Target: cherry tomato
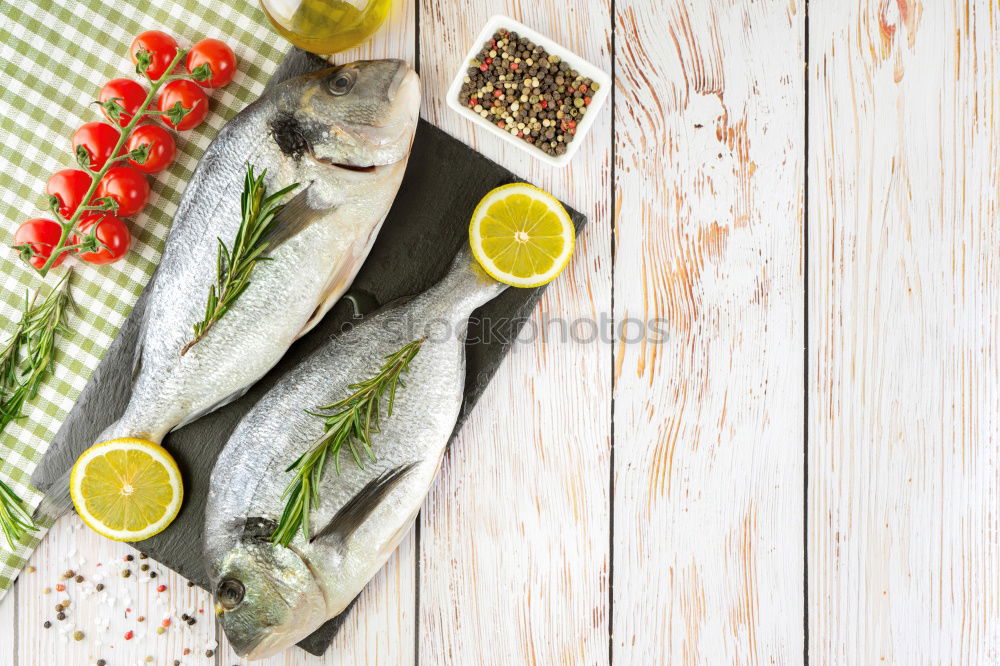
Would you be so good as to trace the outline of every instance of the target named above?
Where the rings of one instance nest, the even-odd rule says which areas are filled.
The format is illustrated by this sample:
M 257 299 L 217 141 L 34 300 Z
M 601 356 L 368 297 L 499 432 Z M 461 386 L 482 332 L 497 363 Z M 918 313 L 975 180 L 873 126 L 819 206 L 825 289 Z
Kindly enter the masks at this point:
M 193 73 L 196 68 L 203 64 L 208 64 L 212 75 L 206 80 L 196 82 L 205 88 L 217 88 L 225 86 L 232 80 L 237 68 L 237 62 L 233 50 L 225 43 L 216 39 L 208 38 L 200 41 L 193 46 L 187 55 L 186 66 L 189 73 Z
M 50 219 L 42 218 L 35 218 L 22 223 L 15 232 L 13 243 L 15 247 L 29 243 L 33 253 L 29 262 L 37 269 L 41 269 L 51 254 L 52 250 L 59 242 L 62 232 L 62 227 L 56 222 Z M 67 254 L 63 253 L 53 262 L 52 267 L 59 266 L 64 260 Z
M 184 109 L 190 109 L 189 113 L 176 125 L 172 123 L 167 115 L 160 116 L 166 124 L 178 130 L 184 130 L 191 129 L 199 125 L 208 114 L 208 99 L 202 88 L 192 81 L 188 80 L 175 80 L 165 85 L 158 99 L 158 107 L 161 112 L 165 112 L 179 102 Z
M 127 150 L 131 152 L 143 145 L 149 145 L 147 160 L 141 164 L 129 158 L 128 163 L 144 173 L 150 174 L 159 172 L 168 167 L 175 157 L 176 150 L 174 140 L 170 132 L 159 125 L 153 124 L 138 126 L 130 136 L 127 143 Z
M 59 201 L 59 213 L 66 219 L 70 218 L 82 202 L 91 184 L 91 176 L 82 170 L 74 169 L 64 169 L 53 174 L 48 181 L 46 188 L 47 194 L 56 196 Z
M 83 146 L 91 157 L 89 167 L 93 170 L 98 170 L 103 167 L 107 160 L 112 156 L 112 152 L 119 138 L 119 130 L 106 123 L 98 122 L 88 122 L 81 126 L 72 136 L 71 140 L 74 154 L 79 146 Z
M 116 123 L 124 128 L 132 119 L 133 115 L 143 103 L 147 94 L 145 88 L 133 80 L 124 78 L 118 78 L 110 81 L 103 86 L 99 95 L 99 100 L 103 103 L 113 99 L 126 110 L 119 115 L 119 120 L 115 121 L 102 106 L 102 111 L 111 124 Z
M 131 242 L 131 236 L 125 223 L 116 216 L 104 213 L 85 216 L 78 225 L 78 233 L 73 236 L 73 244 L 81 243 L 89 234 L 92 227 L 96 224 L 96 239 L 106 247 L 99 247 L 95 252 L 79 252 L 79 258 L 88 263 L 99 265 L 112 263 L 122 258 L 127 252 Z
M 133 63 L 137 63 L 137 53 L 141 48 L 150 53 L 151 62 L 145 73 L 152 79 L 157 80 L 164 74 L 177 53 L 178 47 L 176 40 L 165 32 L 157 30 L 150 30 L 139 34 L 133 41 L 130 47 L 130 55 Z
M 119 166 L 111 169 L 103 176 L 98 186 L 97 193 L 98 197 L 110 197 L 118 203 L 118 208 L 115 214 L 120 217 L 128 217 L 136 214 L 143 208 L 149 198 L 150 188 L 145 176 L 137 170 L 128 166 Z

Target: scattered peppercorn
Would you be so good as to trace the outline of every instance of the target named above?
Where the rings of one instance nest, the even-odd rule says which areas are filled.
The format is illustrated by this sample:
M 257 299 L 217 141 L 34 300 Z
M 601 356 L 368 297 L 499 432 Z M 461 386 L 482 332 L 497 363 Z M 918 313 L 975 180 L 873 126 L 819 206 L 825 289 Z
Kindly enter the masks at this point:
M 144 622 L 145 618 L 144 616 L 140 615 L 137 619 L 138 622 Z
M 61 602 L 61 603 L 64 608 L 68 608 L 70 605 L 70 600 L 68 599 L 66 599 Z
M 51 627 L 52 625 L 50 621 L 46 620 L 43 624 L 43 627 L 47 629 Z
M 210 649 L 208 650 L 206 650 L 205 655 L 206 657 L 210 658 L 214 656 L 214 651 Z
M 144 572 L 149 570 L 149 565 L 144 563 L 141 565 L 140 566 L 140 570 Z
M 30 565 L 26 567 L 27 574 L 28 573 L 34 573 L 36 570 L 37 569 L 33 566 Z
M 76 575 L 74 571 L 72 570 L 67 570 L 67 571 L 63 573 L 62 578 L 67 580 L 72 578 Z
M 50 594 L 52 590 L 51 589 L 50 587 L 46 587 L 43 589 L 43 593 L 46 594 Z
M 55 586 L 56 591 L 65 591 L 66 587 L 62 584 L 60 583 Z
M 182 621 L 186 621 L 188 620 L 190 616 L 186 613 L 182 613 L 181 616 Z
M 96 586 L 96 590 L 98 591 L 102 591 L 104 588 L 105 587 L 104 584 L 100 583 L 99 582 Z
M 189 626 L 193 626 L 196 622 L 196 619 L 193 617 L 189 617 L 186 622 Z
M 57 620 L 62 621 L 66 619 L 66 616 L 64 612 L 61 611 L 56 614 Z
M 128 578 L 130 577 L 132 573 L 130 569 L 124 569 L 121 574 L 123 578 Z
M 165 634 L 165 628 L 162 626 L 156 628 L 156 633 L 162 635 L 164 632 Z
M 166 590 L 166 586 L 161 584 L 156 588 L 158 592 L 163 592 Z
M 75 641 L 81 641 L 84 637 L 84 632 L 78 630 L 74 632 L 73 637 Z
M 147 559 L 148 557 L 148 555 L 144 553 L 140 553 L 139 558 L 143 560 Z
M 174 660 L 173 665 L 174 666 L 181 666 L 181 661 L 179 660 Z
M 84 581 L 84 577 L 81 575 L 77 575 L 75 578 L 75 582 L 80 583 Z
M 129 554 L 125 556 L 124 557 L 124 561 L 130 562 L 134 560 L 134 556 L 130 554 Z
M 149 577 L 154 579 L 158 577 L 158 573 L 154 571 L 152 571 L 149 573 Z
M 107 666 L 107 664 L 106 660 L 102 658 L 103 659 L 98 659 L 96 663 L 96 666 Z
M 194 585 L 193 581 L 188 581 L 187 583 L 187 587 L 193 587 Z
M 131 640 L 134 636 L 134 635 L 133 631 L 129 630 L 124 635 L 125 640 Z
M 61 603 L 57 603 L 55 606 L 56 613 L 57 612 L 62 612 L 64 609 L 63 605 Z
M 510 134 L 534 145 L 547 154 L 555 156 L 564 154 L 576 133 L 576 123 L 584 117 L 592 99 L 584 93 L 598 91 L 599 85 L 570 67 L 566 62 L 516 33 L 501 29 L 488 41 L 470 63 L 459 96 L 460 103 Z

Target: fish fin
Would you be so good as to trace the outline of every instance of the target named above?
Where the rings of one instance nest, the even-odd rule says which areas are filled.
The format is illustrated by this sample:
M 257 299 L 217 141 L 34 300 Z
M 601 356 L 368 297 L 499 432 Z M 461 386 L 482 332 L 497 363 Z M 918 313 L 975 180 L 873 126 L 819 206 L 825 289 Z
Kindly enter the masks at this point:
M 348 249 L 350 256 L 342 260 L 338 269 L 332 274 L 328 283 L 314 310 L 309 319 L 298 334 L 297 338 L 301 337 L 307 333 L 325 316 L 335 303 L 339 301 L 345 290 L 351 285 L 362 262 L 356 260 L 352 250 Z
M 311 184 L 301 190 L 282 206 L 275 216 L 272 222 L 272 229 L 266 239 L 269 243 L 268 252 L 272 251 L 313 224 L 317 220 L 332 212 L 328 209 L 318 210 L 310 206 L 307 201 Z
M 210 406 L 191 414 L 185 419 L 172 428 L 170 432 L 176 431 L 210 413 L 240 398 L 248 392 L 252 385 L 251 385 L 229 395 Z
M 319 322 L 340 299 L 344 292 L 351 287 L 366 258 L 368 257 L 384 219 L 374 226 L 365 241 L 363 246 L 356 244 L 347 250 L 347 255 L 341 262 L 338 268 L 331 276 L 328 282 L 324 293 L 306 324 L 298 334 L 297 338 L 306 334 Z M 354 299 L 355 314 L 359 313 L 359 302 Z M 372 301 L 377 305 L 377 301 L 372 297 Z
M 367 519 L 378 505 L 388 494 L 417 463 L 409 463 L 384 472 L 379 476 L 371 480 L 354 496 L 345 503 L 326 526 L 310 538 L 310 543 L 329 537 L 334 537 L 343 542 Z

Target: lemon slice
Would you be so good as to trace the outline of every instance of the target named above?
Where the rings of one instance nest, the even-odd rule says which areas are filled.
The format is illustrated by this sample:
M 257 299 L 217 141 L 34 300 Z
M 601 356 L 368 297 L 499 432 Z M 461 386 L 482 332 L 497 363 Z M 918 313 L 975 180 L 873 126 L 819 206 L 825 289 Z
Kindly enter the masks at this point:
M 496 280 L 517 287 L 536 287 L 550 282 L 564 269 L 573 251 L 575 242 L 575 228 L 565 208 L 549 193 L 526 183 L 517 183 L 499 187 L 488 193 L 477 206 L 473 214 L 469 230 L 472 252 L 484 270 Z
M 164 448 L 145 439 L 122 438 L 96 444 L 82 453 L 72 468 L 70 480 L 70 495 L 77 512 L 88 526 L 103 536 L 120 541 L 137 541 L 151 537 L 166 528 L 178 514 L 183 498 L 183 487 L 179 470 L 174 460 Z

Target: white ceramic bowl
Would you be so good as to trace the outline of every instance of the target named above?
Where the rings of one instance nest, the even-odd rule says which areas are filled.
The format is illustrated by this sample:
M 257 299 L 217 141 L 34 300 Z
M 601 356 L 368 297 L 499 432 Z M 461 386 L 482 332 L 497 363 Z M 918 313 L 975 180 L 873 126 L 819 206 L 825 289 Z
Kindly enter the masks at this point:
M 555 167 L 563 167 L 570 161 L 579 148 L 611 91 L 611 79 L 609 75 L 570 51 L 521 23 L 502 15 L 495 15 L 489 19 L 461 62 L 447 93 L 447 103 L 454 111 L 493 134 L 531 154 L 536 159 Z M 458 99 L 470 62 L 497 30 L 502 28 L 512 31 L 545 49 L 550 54 L 558 56 L 583 76 L 599 84 L 599 90 L 593 95 L 583 120 L 578 123 L 574 140 L 569 143 L 565 153 L 558 156 L 550 156 L 535 146 L 501 129 L 469 108 L 462 105 Z

